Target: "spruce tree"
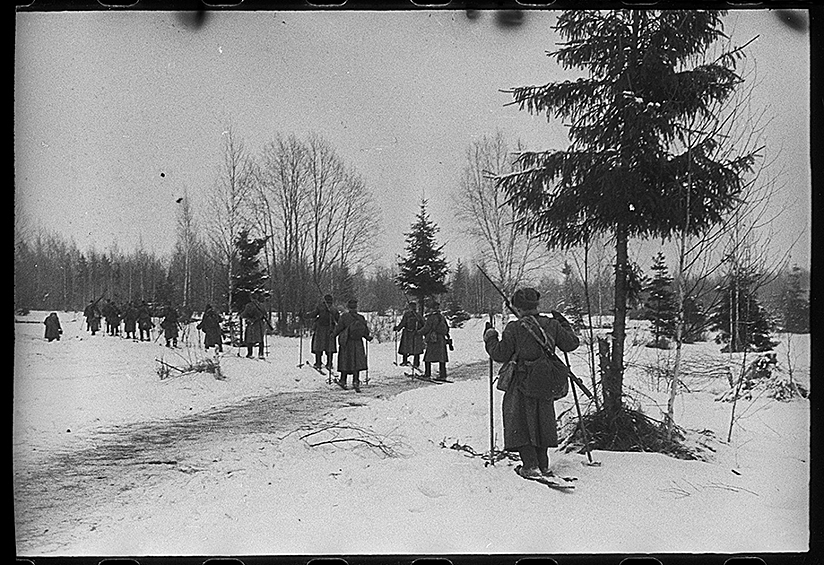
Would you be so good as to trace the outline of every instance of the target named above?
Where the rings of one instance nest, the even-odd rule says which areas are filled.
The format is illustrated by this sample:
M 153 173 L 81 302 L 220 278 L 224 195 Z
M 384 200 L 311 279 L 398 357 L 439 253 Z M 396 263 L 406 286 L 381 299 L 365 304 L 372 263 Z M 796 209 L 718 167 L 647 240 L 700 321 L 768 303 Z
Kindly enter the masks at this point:
M 684 325 L 682 339 L 683 343 L 693 343 L 697 341 L 703 341 L 707 324 L 707 317 L 701 304 L 690 296 L 685 296 L 683 305 Z
M 668 339 L 674 338 L 677 312 L 677 307 L 674 293 L 672 289 L 673 278 L 669 276 L 664 254 L 660 252 L 653 259 L 651 269 L 654 274 L 644 290 L 648 294 L 644 304 L 644 312 L 645 318 L 651 321 L 651 327 L 653 334 L 653 340 L 650 346 L 660 348 L 667 348 Z
M 562 289 L 563 303 L 563 313 L 576 331 L 583 327 L 583 311 L 581 295 L 579 291 L 580 283 L 575 279 L 572 268 L 568 261 L 565 261 L 561 272 L 564 276 Z
M 445 315 L 449 321 L 452 327 L 462 327 L 463 323 L 471 317 L 464 309 L 463 306 L 466 294 L 467 284 L 467 275 L 466 270 L 460 259 L 456 263 L 454 274 L 452 275 Z
M 427 200 L 422 200 L 419 213 L 406 236 L 406 256 L 398 264 L 400 268 L 396 281 L 404 292 L 417 298 L 422 313 L 426 298 L 446 293 L 448 289 L 445 283 L 448 272 L 448 265 L 443 255 L 442 246 L 437 246 L 435 237 L 439 229 L 430 219 L 426 210 Z
M 793 266 L 788 279 L 782 302 L 782 306 L 783 330 L 790 333 L 809 333 L 810 329 L 810 311 L 809 292 L 803 287 L 802 272 L 798 266 Z
M 703 131 L 692 137 L 690 128 L 700 120 L 716 121 L 742 79 L 735 70 L 742 51 L 716 57 L 703 55 L 724 36 L 721 10 L 621 10 L 568 10 L 559 14 L 555 29 L 563 39 L 558 50 L 550 54 L 564 69 L 582 71 L 579 77 L 536 86 L 524 86 L 511 89 L 514 104 L 534 115 L 556 118 L 568 127 L 570 143 L 567 149 L 519 152 L 514 172 L 496 177 L 521 220 L 518 225 L 524 233 L 541 238 L 551 248 L 569 249 L 602 234 L 611 235 L 615 244 L 614 320 L 610 350 L 604 358 L 604 407 L 613 416 L 623 409 L 624 352 L 630 272 L 628 245 L 631 238 L 668 237 L 682 229 L 689 205 L 689 235 L 697 235 L 720 223 L 737 204 L 755 157 L 753 152 L 737 153 L 723 131 Z
M 716 342 L 724 345 L 721 352 L 741 352 L 746 350 L 765 351 L 772 349 L 777 343 L 769 338 L 773 324 L 766 309 L 761 305 L 756 295 L 755 282 L 758 278 L 756 274 L 747 272 L 743 269 L 736 273 L 728 273 L 718 290 L 720 298 L 710 317 L 711 328 L 718 331 Z
M 251 238 L 248 230 L 241 230 L 235 243 L 238 253 L 238 264 L 233 279 L 230 302 L 234 311 L 239 313 L 251 300 L 251 296 L 258 291 L 266 298 L 269 294 L 265 287 L 268 277 L 260 263 L 259 254 L 268 238 Z

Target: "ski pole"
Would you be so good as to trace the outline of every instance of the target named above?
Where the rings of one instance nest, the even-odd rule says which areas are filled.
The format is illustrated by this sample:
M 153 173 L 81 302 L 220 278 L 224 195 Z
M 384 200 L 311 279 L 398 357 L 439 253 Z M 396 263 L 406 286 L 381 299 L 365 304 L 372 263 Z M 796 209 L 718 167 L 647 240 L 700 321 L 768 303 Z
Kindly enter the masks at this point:
M 490 438 L 489 465 L 494 465 L 494 398 L 493 375 L 493 360 L 491 355 L 489 355 L 489 390 L 490 412 Z M 489 313 L 489 322 L 494 328 L 494 318 L 491 310 Z
M 576 407 L 577 414 L 580 428 L 584 437 L 584 446 L 588 461 L 587 466 L 600 466 L 600 462 L 595 462 L 593 461 L 589 447 L 589 439 L 582 416 L 577 392 L 575 384 L 570 377 L 570 386 L 572 389 L 574 402 Z M 564 351 L 565 363 L 570 368 L 570 364 L 567 352 Z
M 398 333 L 396 329 L 394 332 L 394 341 L 395 359 L 394 363 L 397 367 L 398 365 Z
M 299 316 L 300 316 L 299 331 L 299 363 L 296 368 L 301 368 L 304 364 L 302 356 L 303 332 L 303 312 L 301 312 Z
M 368 347 L 369 339 L 365 340 L 365 351 L 366 361 L 365 380 L 365 384 L 368 385 L 369 383 L 369 367 L 368 369 L 369 360 Z

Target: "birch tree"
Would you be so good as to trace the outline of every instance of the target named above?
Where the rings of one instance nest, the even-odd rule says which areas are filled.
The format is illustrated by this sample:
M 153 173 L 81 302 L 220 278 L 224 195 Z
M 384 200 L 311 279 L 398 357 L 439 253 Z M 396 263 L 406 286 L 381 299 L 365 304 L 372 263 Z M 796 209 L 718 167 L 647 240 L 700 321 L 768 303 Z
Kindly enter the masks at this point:
M 205 218 L 206 232 L 216 263 L 224 265 L 226 274 L 225 312 L 230 313 L 232 309 L 231 302 L 231 289 L 233 284 L 234 270 L 237 259 L 237 248 L 235 244 L 241 232 L 249 227 L 248 208 L 251 197 L 251 185 L 252 163 L 242 140 L 237 139 L 232 128 L 228 128 L 222 133 L 223 143 L 222 161 L 217 179 L 207 199 L 208 212 Z
M 484 265 L 491 266 L 491 275 L 506 296 L 510 296 L 519 285 L 532 279 L 535 273 L 546 265 L 550 257 L 544 243 L 535 238 L 521 234 L 517 229 L 518 215 L 512 207 L 505 206 L 506 196 L 503 190 L 496 185 L 493 177 L 511 172 L 513 158 L 501 131 L 492 136 L 484 136 L 470 145 L 466 150 L 465 163 L 460 183 L 454 197 L 457 215 L 465 233 L 477 243 L 477 254 Z M 502 306 L 505 317 L 509 310 Z

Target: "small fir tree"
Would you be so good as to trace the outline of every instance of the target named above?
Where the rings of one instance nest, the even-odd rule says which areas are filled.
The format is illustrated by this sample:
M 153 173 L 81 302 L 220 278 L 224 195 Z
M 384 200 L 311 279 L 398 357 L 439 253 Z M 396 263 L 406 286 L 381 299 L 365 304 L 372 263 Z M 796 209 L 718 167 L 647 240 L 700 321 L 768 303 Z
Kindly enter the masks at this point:
M 257 238 L 251 238 L 248 230 L 242 230 L 239 234 L 235 244 L 238 252 L 238 264 L 233 279 L 232 293 L 230 302 L 235 312 L 241 312 L 250 301 L 253 294 L 257 292 L 262 293 L 267 298 L 269 294 L 265 287 L 268 276 L 260 265 L 259 254 L 268 239 L 267 237 Z
M 783 327 L 784 331 L 791 333 L 809 333 L 810 329 L 810 311 L 809 294 L 808 290 L 803 287 L 802 272 L 798 266 L 794 266 L 790 272 L 782 302 L 782 309 Z
M 566 260 L 561 271 L 564 277 L 562 289 L 563 303 L 563 313 L 576 331 L 583 327 L 583 311 L 581 295 L 579 290 L 580 282 L 575 279 L 572 268 Z
M 720 299 L 710 318 L 711 329 L 718 330 L 716 342 L 724 345 L 721 352 L 741 352 L 746 350 L 765 351 L 772 349 L 777 343 L 769 338 L 773 324 L 766 309 L 760 304 L 755 291 L 756 276 L 742 269 L 737 273 L 729 273 L 719 287 Z
M 653 259 L 653 264 L 651 268 L 654 274 L 644 290 L 648 294 L 644 304 L 644 317 L 650 320 L 653 336 L 652 347 L 666 348 L 667 340 L 674 337 L 677 312 L 677 307 L 674 293 L 672 289 L 673 278 L 669 276 L 663 253 L 659 252 Z
M 406 236 L 406 257 L 399 262 L 400 270 L 395 280 L 404 292 L 417 298 L 420 309 L 423 313 L 424 302 L 426 298 L 446 293 L 448 289 L 445 282 L 448 272 L 448 265 L 443 255 L 442 246 L 436 244 L 435 236 L 439 229 L 429 218 L 426 209 L 427 201 L 423 200 L 415 222 Z
M 458 260 L 451 281 L 449 295 L 447 302 L 447 308 L 445 315 L 449 321 L 452 327 L 462 327 L 463 323 L 471 317 L 463 308 L 463 302 L 466 295 L 467 281 L 467 276 L 465 268 L 460 260 Z
M 684 313 L 684 325 L 682 339 L 684 343 L 692 343 L 705 340 L 705 330 L 707 326 L 707 317 L 701 304 L 692 297 L 688 296 L 684 298 Z

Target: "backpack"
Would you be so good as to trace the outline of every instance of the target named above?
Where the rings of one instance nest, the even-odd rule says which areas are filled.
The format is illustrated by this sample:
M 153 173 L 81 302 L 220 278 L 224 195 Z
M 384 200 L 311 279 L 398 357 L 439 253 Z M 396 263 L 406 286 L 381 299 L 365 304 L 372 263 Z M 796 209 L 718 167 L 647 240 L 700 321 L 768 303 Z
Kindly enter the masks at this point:
M 348 334 L 350 339 L 361 339 L 367 337 L 369 334 L 369 330 L 365 320 L 361 317 L 356 317 L 352 323 L 348 328 Z
M 527 396 L 554 401 L 564 398 L 569 392 L 571 369 L 553 353 L 550 355 L 547 350 L 551 351 L 549 339 L 541 326 L 534 319 L 531 324 L 523 318 L 520 323 L 542 346 L 542 355 L 535 361 L 522 361 L 526 369 L 524 392 Z

